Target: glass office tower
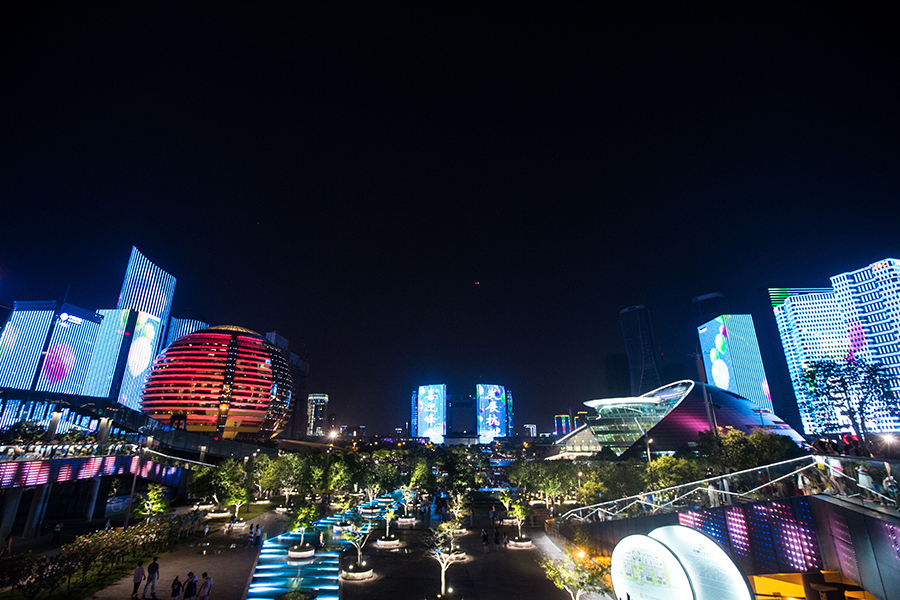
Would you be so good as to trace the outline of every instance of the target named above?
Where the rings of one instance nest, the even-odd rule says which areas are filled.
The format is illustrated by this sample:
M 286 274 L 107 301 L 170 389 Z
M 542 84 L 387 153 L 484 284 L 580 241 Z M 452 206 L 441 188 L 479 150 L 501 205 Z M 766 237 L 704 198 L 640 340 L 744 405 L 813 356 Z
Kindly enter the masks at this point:
M 751 315 L 741 315 L 723 314 L 701 325 L 697 330 L 708 381 L 720 388 L 733 392 L 774 413 L 771 397 L 753 322 Z

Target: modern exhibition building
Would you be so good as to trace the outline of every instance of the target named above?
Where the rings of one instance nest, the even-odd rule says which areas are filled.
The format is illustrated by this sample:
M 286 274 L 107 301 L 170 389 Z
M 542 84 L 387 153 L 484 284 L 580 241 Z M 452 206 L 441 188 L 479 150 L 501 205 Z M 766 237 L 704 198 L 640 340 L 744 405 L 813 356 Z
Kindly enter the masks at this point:
M 142 409 L 145 414 L 174 427 L 224 438 L 253 439 L 259 437 L 272 437 L 283 428 L 289 415 L 293 386 L 290 369 L 280 349 L 258 333 L 236 326 L 214 326 L 180 337 L 167 347 L 154 362 L 142 394 Z
M 632 456 L 672 454 L 680 450 L 695 448 L 700 432 L 729 427 L 748 433 L 758 429 L 769 430 L 800 443 L 804 441 L 803 437 L 770 411 L 734 393 L 706 384 L 686 380 L 669 384 L 637 397 L 615 398 L 591 400 L 583 403 L 597 412 L 586 424 L 556 442 L 559 452 L 554 458 L 569 458 L 591 455 L 606 448 L 619 455 Z

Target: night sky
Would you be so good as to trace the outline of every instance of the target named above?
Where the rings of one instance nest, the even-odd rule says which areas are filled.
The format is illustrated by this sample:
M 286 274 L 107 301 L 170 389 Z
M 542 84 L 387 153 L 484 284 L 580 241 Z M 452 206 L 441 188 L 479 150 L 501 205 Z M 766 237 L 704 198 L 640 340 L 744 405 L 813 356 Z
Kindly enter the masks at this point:
M 899 22 L 879 3 L 620 3 L 605 10 L 549 2 L 542 13 L 440 3 L 306 6 L 302 3 L 5 3 L 0 11 L 0 224 L 0 301 L 63 299 L 87 308 L 114 308 L 132 244 L 178 280 L 172 314 L 193 310 L 210 322 L 279 332 L 310 359 L 307 392 L 329 393 L 338 422 L 384 432 L 407 421 L 410 393 L 419 384 L 446 382 L 450 394 L 473 393 L 475 383 L 502 383 L 515 392 L 516 420 L 550 430 L 552 414 L 609 392 L 604 358 L 624 351 L 618 316 L 627 305 L 646 304 L 667 363 L 687 363 L 696 343 L 690 298 L 719 290 L 736 310 L 757 309 L 759 296 L 769 286 L 824 287 L 829 276 L 899 254 Z

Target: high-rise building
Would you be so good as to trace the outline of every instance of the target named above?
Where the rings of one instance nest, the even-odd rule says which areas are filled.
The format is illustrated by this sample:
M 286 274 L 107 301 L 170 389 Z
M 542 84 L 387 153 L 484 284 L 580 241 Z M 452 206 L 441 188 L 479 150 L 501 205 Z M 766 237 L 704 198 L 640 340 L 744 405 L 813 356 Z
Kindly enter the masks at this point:
M 696 297 L 692 299 L 692 305 L 694 314 L 695 324 L 699 327 L 705 323 L 721 315 L 730 313 L 731 311 L 728 300 L 725 295 L 718 292 L 714 292 Z
M 103 317 L 99 314 L 64 303 L 59 307 L 56 302 L 16 302 L 0 339 L 0 386 L 20 389 L 81 395 L 100 326 Z
M 306 435 L 311 436 L 324 436 L 326 412 L 329 399 L 328 394 L 309 394 L 307 402 L 307 420 Z
M 209 324 L 201 320 L 194 318 L 180 318 L 172 317 L 169 322 L 169 325 L 167 330 L 165 347 L 167 347 L 178 338 L 209 327 Z
M 150 359 L 154 358 L 162 346 L 164 333 L 163 329 L 167 325 L 176 283 L 176 279 L 147 259 L 137 248 L 133 246 L 117 305 L 117 309 L 134 309 L 151 315 L 154 319 L 144 319 L 144 327 L 155 327 L 157 330 L 143 337 L 154 340 Z
M 813 398 L 808 394 L 804 370 L 809 363 L 824 359 L 847 361 L 858 359 L 880 363 L 894 376 L 893 392 L 900 395 L 900 260 L 886 259 L 860 269 L 831 277 L 832 288 L 812 289 L 772 288 L 770 294 L 804 429 L 809 434 L 817 430 Z M 872 432 L 900 430 L 900 420 L 876 406 L 865 426 Z M 849 431 L 849 421 L 843 415 L 836 415 L 836 419 L 845 424 Z
M 484 444 L 491 443 L 496 437 L 508 437 L 511 433 L 509 427 L 509 415 L 506 390 L 503 386 L 478 384 L 476 388 L 477 408 L 477 431 L 479 443 Z
M 428 437 L 432 443 L 442 444 L 446 433 L 446 384 L 431 384 L 418 387 L 417 391 L 413 393 L 412 408 L 412 420 L 414 424 L 414 437 Z
M 474 436 L 476 431 L 476 398 L 471 395 L 447 395 L 447 434 Z
M 526 424 L 523 426 L 528 435 L 528 437 L 535 438 L 537 437 L 537 433 L 536 424 Z
M 638 396 L 661 387 L 660 370 L 661 357 L 655 347 L 649 313 L 642 304 L 624 309 L 620 312 L 620 322 L 624 339 L 631 377 L 631 396 Z
M 701 351 L 708 380 L 719 388 L 734 392 L 768 410 L 774 412 L 771 397 L 753 322 L 751 315 L 739 315 L 723 314 L 697 327 Z
M 103 317 L 99 330 L 84 385 L 84 395 L 105 398 L 117 398 L 128 350 L 136 322 L 137 310 L 102 309 L 97 312 Z
M 570 417 L 567 413 L 563 415 L 556 415 L 554 418 L 554 435 L 558 436 L 562 436 L 567 434 L 571 432 Z

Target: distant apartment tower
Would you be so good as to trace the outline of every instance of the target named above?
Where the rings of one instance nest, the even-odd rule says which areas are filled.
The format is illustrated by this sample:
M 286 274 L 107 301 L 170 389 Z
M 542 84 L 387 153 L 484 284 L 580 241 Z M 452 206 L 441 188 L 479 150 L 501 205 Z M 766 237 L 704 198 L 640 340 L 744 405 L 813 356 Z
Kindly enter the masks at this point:
M 323 436 L 325 433 L 324 429 L 325 425 L 327 407 L 329 399 L 328 394 L 309 394 L 307 402 L 307 422 L 306 435 L 311 436 Z
M 755 403 L 770 412 L 775 413 L 751 314 L 740 315 L 724 314 L 698 326 L 698 335 L 708 382 L 722 389 L 731 391 Z
M 527 433 L 528 433 L 528 437 L 535 438 L 537 437 L 537 431 L 536 424 L 526 424 L 522 426 Z
M 567 414 L 562 415 L 556 415 L 554 418 L 554 435 L 559 436 L 565 435 L 571 432 L 570 416 Z
M 805 432 L 809 434 L 816 431 L 818 419 L 806 384 L 804 370 L 807 364 L 819 360 L 851 361 L 858 359 L 880 363 L 893 375 L 893 392 L 900 395 L 900 260 L 886 259 L 860 269 L 831 277 L 832 289 L 772 288 L 770 294 Z M 868 430 L 874 432 L 894 431 L 900 428 L 900 420 L 876 406 L 871 420 L 866 423 Z M 836 415 L 839 421 L 850 427 L 845 417 Z
M 627 354 L 631 379 L 631 396 L 638 396 L 661 387 L 660 370 L 660 358 L 655 346 L 649 313 L 644 305 L 637 305 L 625 309 L 620 312 L 620 322 Z

